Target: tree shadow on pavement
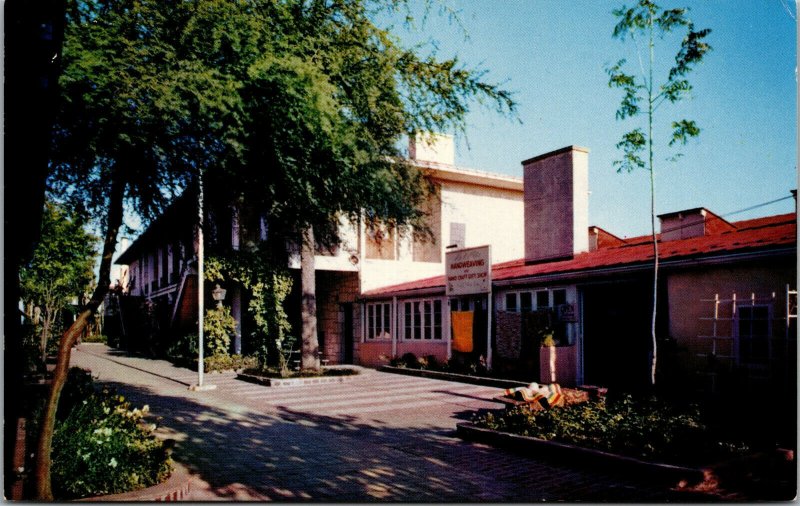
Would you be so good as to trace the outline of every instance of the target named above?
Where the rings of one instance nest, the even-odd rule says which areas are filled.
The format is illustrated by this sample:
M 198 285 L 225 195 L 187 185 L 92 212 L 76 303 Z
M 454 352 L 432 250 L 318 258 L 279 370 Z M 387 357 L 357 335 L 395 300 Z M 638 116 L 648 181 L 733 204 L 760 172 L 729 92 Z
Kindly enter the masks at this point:
M 369 501 L 435 502 L 451 501 L 470 502 L 565 500 L 602 501 L 644 501 L 676 499 L 667 492 L 627 481 L 624 477 L 577 470 L 568 466 L 548 463 L 483 445 L 464 442 L 454 436 L 454 430 L 432 425 L 400 428 L 345 415 L 327 416 L 281 408 L 273 414 L 260 413 L 207 393 L 168 396 L 148 388 L 108 382 L 134 405 L 148 404 L 162 429 L 160 434 L 177 440 L 173 458 L 187 467 L 199 480 L 193 488 L 193 500 L 362 502 Z

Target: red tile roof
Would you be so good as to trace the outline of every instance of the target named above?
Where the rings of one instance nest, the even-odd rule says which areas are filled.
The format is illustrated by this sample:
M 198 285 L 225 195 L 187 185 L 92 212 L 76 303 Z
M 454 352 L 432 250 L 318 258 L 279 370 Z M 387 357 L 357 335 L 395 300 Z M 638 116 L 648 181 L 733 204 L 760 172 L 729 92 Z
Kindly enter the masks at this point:
M 716 234 L 659 243 L 659 257 L 661 261 L 678 260 L 737 253 L 752 252 L 796 245 L 796 213 L 780 215 L 741 221 L 733 223 L 735 229 Z M 532 264 L 527 264 L 521 259 L 492 265 L 492 280 L 496 281 L 526 278 L 547 275 L 560 275 L 613 267 L 646 265 L 653 261 L 652 245 L 649 235 L 627 239 L 625 244 L 601 249 L 587 253 L 581 253 L 570 259 Z M 368 291 L 363 295 L 370 296 L 388 295 L 409 291 L 444 288 L 444 276 L 441 275 Z

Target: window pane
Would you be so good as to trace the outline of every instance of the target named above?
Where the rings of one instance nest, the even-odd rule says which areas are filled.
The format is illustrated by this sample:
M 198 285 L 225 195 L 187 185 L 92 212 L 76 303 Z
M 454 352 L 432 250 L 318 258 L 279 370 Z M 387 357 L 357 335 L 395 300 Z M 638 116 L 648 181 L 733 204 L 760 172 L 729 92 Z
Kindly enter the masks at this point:
M 413 339 L 421 339 L 422 321 L 421 307 L 421 303 L 413 303 L 413 327 L 414 331 L 413 335 Z
M 536 308 L 539 309 L 550 307 L 549 300 L 549 291 L 536 291 Z
M 431 301 L 424 301 L 423 305 L 424 311 L 424 327 L 423 329 L 424 339 L 432 339 L 432 324 L 433 320 L 432 315 L 432 305 Z
M 385 334 L 384 337 L 389 337 L 391 334 L 391 306 L 388 302 L 383 305 L 383 330 Z
M 510 293 L 506 295 L 506 311 L 515 312 L 517 311 L 517 293 Z
M 374 339 L 375 335 L 374 331 L 375 327 L 374 316 L 375 305 L 367 305 L 367 339 Z
M 434 327 L 434 339 L 442 339 L 442 309 L 440 300 L 436 300 L 434 303 L 434 321 L 433 319 Z
M 532 294 L 529 292 L 525 292 L 520 294 L 521 310 L 524 311 L 530 311 L 533 309 L 532 304 Z
M 451 299 L 450 302 L 451 311 L 458 311 L 459 309 L 459 303 L 458 299 Z
M 404 332 L 404 339 L 412 339 L 412 305 L 409 301 L 404 304 L 404 317 L 405 321 Z
M 558 306 L 566 303 L 566 289 L 559 289 L 557 290 L 553 290 L 553 305 Z

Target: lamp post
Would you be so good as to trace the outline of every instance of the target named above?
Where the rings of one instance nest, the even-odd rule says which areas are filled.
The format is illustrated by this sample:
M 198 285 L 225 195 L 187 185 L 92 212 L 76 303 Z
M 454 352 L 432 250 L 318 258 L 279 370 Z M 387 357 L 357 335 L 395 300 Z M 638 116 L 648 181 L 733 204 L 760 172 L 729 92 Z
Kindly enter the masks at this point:
M 189 387 L 190 390 L 199 391 L 216 389 L 216 385 L 208 385 L 204 384 L 204 312 L 204 239 L 203 235 L 204 219 L 204 212 L 203 201 L 204 195 L 202 173 L 202 168 L 199 173 L 198 182 L 198 253 L 197 251 L 198 261 L 197 265 L 198 273 L 198 364 L 198 383 Z
M 222 302 L 225 298 L 227 290 L 222 288 L 221 288 L 219 284 L 215 284 L 215 288 L 211 292 L 213 300 L 217 303 L 217 309 L 222 308 Z

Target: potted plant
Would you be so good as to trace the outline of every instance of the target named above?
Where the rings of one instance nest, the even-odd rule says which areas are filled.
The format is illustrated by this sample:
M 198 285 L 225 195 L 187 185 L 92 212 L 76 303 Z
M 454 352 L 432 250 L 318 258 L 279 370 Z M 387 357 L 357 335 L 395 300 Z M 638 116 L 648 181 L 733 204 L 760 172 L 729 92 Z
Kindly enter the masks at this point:
M 554 332 L 552 328 L 547 327 L 541 331 L 541 350 L 543 355 L 547 357 L 549 366 L 549 383 L 555 383 L 557 378 L 556 371 L 556 358 L 557 354 L 556 349 L 556 343 L 554 337 Z

